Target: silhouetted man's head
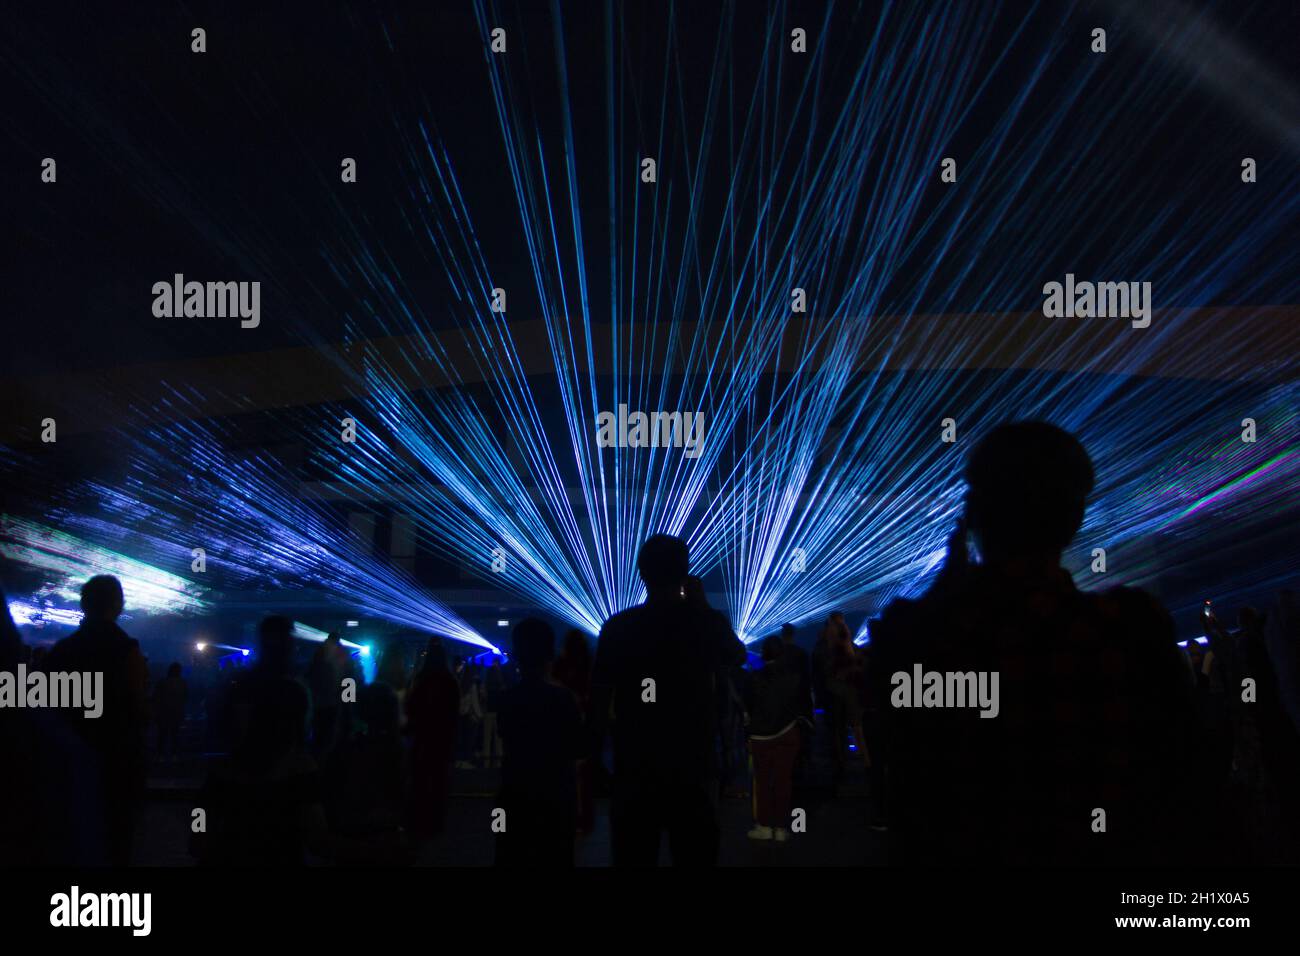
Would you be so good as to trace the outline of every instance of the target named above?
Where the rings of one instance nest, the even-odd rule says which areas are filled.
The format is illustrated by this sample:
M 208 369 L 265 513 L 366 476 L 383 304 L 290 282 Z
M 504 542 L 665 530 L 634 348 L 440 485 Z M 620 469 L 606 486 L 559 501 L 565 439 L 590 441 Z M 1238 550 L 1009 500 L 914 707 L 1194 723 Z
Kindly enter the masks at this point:
M 1043 422 L 1021 422 L 998 426 L 975 447 L 968 460 L 965 476 L 969 486 L 966 498 L 966 520 L 985 561 L 1001 561 L 1011 558 L 1058 558 L 1082 524 L 1087 497 L 1093 488 L 1094 474 L 1088 454 L 1076 438 L 1060 428 Z
M 124 596 L 120 581 L 115 577 L 107 575 L 99 575 L 89 579 L 81 588 L 80 602 L 85 621 L 115 621 L 124 609 Z
M 259 628 L 259 650 L 260 662 L 262 666 L 278 673 L 285 673 L 289 671 L 292 660 L 293 622 L 287 617 L 280 615 L 272 615 L 263 619 Z
M 685 542 L 678 538 L 667 535 L 654 535 L 644 543 L 638 556 L 638 571 L 648 590 L 652 593 L 680 592 L 690 569 L 689 551 Z
M 781 626 L 780 637 L 784 643 L 789 644 L 794 643 L 796 632 L 794 625 L 790 623 L 785 623 Z
M 528 618 L 519 623 L 512 631 L 513 655 L 522 672 L 531 674 L 541 672 L 554 658 L 555 635 L 550 626 L 540 619 Z

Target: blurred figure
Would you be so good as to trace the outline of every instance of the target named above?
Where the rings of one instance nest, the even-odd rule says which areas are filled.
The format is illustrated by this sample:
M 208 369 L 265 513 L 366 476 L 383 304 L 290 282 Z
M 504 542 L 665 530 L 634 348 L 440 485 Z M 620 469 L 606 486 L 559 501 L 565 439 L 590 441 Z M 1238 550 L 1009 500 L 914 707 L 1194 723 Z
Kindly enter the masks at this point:
M 823 713 L 824 721 L 829 721 L 831 710 L 830 696 L 826 682 L 831 634 L 834 629 L 830 616 L 819 631 L 818 637 L 810 656 L 810 676 L 815 710 L 819 710 Z
M 1295 731 L 1300 733 L 1300 604 L 1294 591 L 1290 589 L 1282 589 L 1276 595 L 1275 600 L 1262 625 L 1263 641 L 1276 677 L 1279 696 Z
M 1129 587 L 1082 594 L 1061 564 L 1062 553 L 1081 526 L 1094 475 L 1089 457 L 1074 436 L 1043 422 L 1000 425 L 982 440 L 967 460 L 965 516 L 949 543 L 947 561 L 930 590 L 918 600 L 895 600 L 872 628 L 872 697 L 891 704 L 883 709 L 893 847 L 904 862 L 990 864 L 1176 863 L 1193 849 L 1185 834 L 1206 831 L 1186 811 L 1205 806 L 1187 730 L 1197 725 L 1189 684 L 1170 617 L 1151 596 Z M 984 677 L 993 704 L 957 700 L 955 691 L 938 706 L 916 706 L 920 690 L 908 684 L 918 672 Z M 966 557 L 966 527 L 976 540 L 982 563 L 972 565 Z
M 843 615 L 838 611 L 831 615 L 833 626 L 828 642 L 827 667 L 827 687 L 831 700 L 831 707 L 836 716 L 833 723 L 839 730 L 836 740 L 836 765 L 843 769 L 849 755 L 849 739 L 852 734 L 853 744 L 866 767 L 872 766 L 862 731 L 862 691 L 863 677 L 862 660 Z
M 340 634 L 330 633 L 314 652 L 307 673 L 308 686 L 311 692 L 312 712 L 312 749 L 318 760 L 324 758 L 334 747 L 340 736 L 340 714 L 342 706 L 342 682 L 347 673 L 348 653 L 342 648 Z
M 169 665 L 165 678 L 156 685 L 153 700 L 155 720 L 157 724 L 157 751 L 159 759 L 165 763 L 175 759 L 180 730 L 185 718 L 187 697 L 187 686 L 182 674 L 182 667 L 178 661 Z
M 145 768 L 144 733 L 148 718 L 147 697 L 148 670 L 137 641 L 129 637 L 116 623 L 124 608 L 124 595 L 117 577 L 95 575 L 81 589 L 82 624 L 72 635 L 56 643 L 45 662 L 46 673 L 89 672 L 103 674 L 103 713 L 98 719 L 86 719 L 81 711 L 64 711 L 70 726 L 95 752 L 99 765 L 110 860 L 114 866 L 129 866 L 136 819 L 143 789 Z
M 744 724 L 744 704 L 740 690 L 743 685 L 743 671 L 739 665 L 725 664 L 719 667 L 715 676 L 717 712 L 718 782 L 720 795 L 727 798 L 748 798 L 749 792 L 745 789 L 748 773 L 741 786 L 736 783 L 746 769 L 747 757 L 747 737 Z M 718 616 L 726 628 L 730 629 L 729 621 L 709 603 L 702 579 L 689 574 L 685 580 L 684 593 L 686 604 L 703 616 Z
M 583 633 L 575 628 L 566 633 L 562 652 L 555 661 L 552 669 L 554 680 L 571 691 L 580 708 L 584 710 L 590 697 L 592 658 L 587 640 Z
M 800 675 L 801 683 L 800 697 L 801 705 L 801 714 L 805 719 L 799 722 L 800 746 L 796 759 L 796 776 L 801 778 L 809 772 L 814 744 L 816 724 L 813 690 L 813 664 L 811 655 L 796 642 L 796 629 L 792 623 L 784 623 L 781 627 L 780 636 L 784 647 L 783 656 L 786 667 Z
M 492 768 L 500 765 L 502 747 L 498 724 L 498 714 L 501 695 L 506 687 L 505 675 L 500 658 L 494 656 L 485 671 L 482 690 L 483 714 L 482 726 L 483 730 L 483 745 L 481 755 L 481 765 L 485 768 Z
M 1300 862 L 1300 613 L 1294 591 L 1284 589 L 1278 592 L 1268 613 L 1249 615 L 1243 627 L 1251 636 L 1256 653 L 1253 670 L 1259 675 L 1257 712 L 1264 765 L 1276 794 L 1284 829 L 1280 840 L 1280 861 L 1293 864 Z M 1276 703 L 1269 703 L 1268 696 L 1275 697 Z
M 800 724 L 804 721 L 803 678 L 796 660 L 793 665 L 784 658 L 787 647 L 779 636 L 772 635 L 764 640 L 761 651 L 764 666 L 749 678 L 747 695 L 749 744 L 753 759 L 753 774 L 755 827 L 747 833 L 750 839 L 785 841 L 789 834 L 793 772 L 801 743 Z
M 197 802 L 206 812 L 206 831 L 191 835 L 191 850 L 204 865 L 227 866 L 294 867 L 305 864 L 308 852 L 323 856 L 328 850 L 328 833 L 319 767 L 306 748 L 310 706 L 309 691 L 298 681 L 286 676 L 274 676 L 274 668 L 267 668 L 244 699 L 248 706 L 246 730 L 235 752 L 213 766 Z M 278 620 L 267 630 L 273 645 L 281 631 Z
M 566 634 L 562 651 L 552 670 L 554 680 L 572 692 L 581 714 L 586 715 L 590 704 L 591 688 L 592 657 L 586 636 L 578 629 L 571 629 Z M 590 833 L 594 826 L 595 814 L 594 791 L 594 763 L 587 759 L 579 763 L 577 774 L 577 832 Z
M 785 623 L 781 626 L 780 637 L 783 647 L 781 657 L 784 668 L 800 676 L 800 700 L 801 714 L 810 721 L 813 715 L 812 680 L 810 655 L 796 643 L 796 630 L 793 624 Z
M 864 765 L 869 766 L 862 726 L 863 715 L 862 692 L 863 671 L 850 630 L 841 612 L 833 612 L 826 620 L 819 645 L 823 648 L 822 663 L 824 670 L 823 685 L 831 732 L 833 776 L 833 787 L 838 787 L 843 782 L 849 751 L 850 734 L 864 761 Z
M 504 751 L 500 805 L 506 812 L 506 830 L 497 836 L 497 865 L 572 867 L 577 804 L 575 763 L 584 755 L 585 742 L 580 712 L 571 691 L 549 680 L 554 650 L 554 634 L 547 623 L 530 617 L 513 628 L 513 658 L 520 670 L 521 682 L 501 694 L 499 715 Z
M 293 621 L 284 615 L 269 615 L 260 622 L 258 632 L 258 651 L 253 666 L 235 676 L 231 682 L 226 723 L 230 740 L 226 745 L 232 753 L 243 746 L 252 726 L 254 712 L 258 710 L 261 698 L 268 694 L 275 695 L 284 693 L 284 681 L 293 679 Z M 310 711 L 310 695 L 307 706 Z
M 477 742 L 483 716 L 482 694 L 481 685 L 477 678 L 476 669 L 470 661 L 464 661 L 461 666 L 457 679 L 460 695 L 457 734 L 456 767 L 460 769 L 473 769 Z
M 403 820 L 408 777 L 405 753 L 399 733 L 400 710 L 396 692 L 386 684 L 376 682 L 360 687 L 357 704 L 360 732 L 349 739 L 339 741 L 326 768 L 325 786 L 327 818 L 332 832 L 344 837 L 395 848 L 404 841 Z
M 448 667 L 442 639 L 435 637 L 429 641 L 422 668 L 415 678 L 406 700 L 407 724 L 406 730 L 412 739 L 412 803 L 410 814 L 414 836 L 423 840 L 441 833 L 445 819 L 450 770 L 454 754 L 456 724 L 460 701 L 459 689 Z
M 375 681 L 385 683 L 401 696 L 410 682 L 410 665 L 405 642 L 400 635 L 396 635 L 384 645 L 376 671 Z
M 596 650 L 590 717 L 593 758 L 599 758 L 612 707 L 614 736 L 611 817 L 614 865 L 656 865 L 662 836 L 666 831 L 674 865 L 713 865 L 718 851 L 716 732 L 718 670 L 723 666 L 744 664 L 745 651 L 723 614 L 687 605 L 683 593 L 689 570 L 689 551 L 684 541 L 665 535 L 654 535 L 645 542 L 638 557 L 638 569 L 648 591 L 647 602 L 614 615 L 604 624 Z

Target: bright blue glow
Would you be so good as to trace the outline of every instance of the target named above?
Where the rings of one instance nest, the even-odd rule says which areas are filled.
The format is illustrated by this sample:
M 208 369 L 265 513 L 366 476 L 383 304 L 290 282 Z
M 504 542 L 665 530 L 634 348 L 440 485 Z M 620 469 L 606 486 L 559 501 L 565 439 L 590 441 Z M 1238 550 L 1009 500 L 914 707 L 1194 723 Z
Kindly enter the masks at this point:
M 13 599 L 8 604 L 9 613 L 15 625 L 40 628 L 49 625 L 76 627 L 80 625 L 83 616 L 81 611 L 50 606 L 41 606 Z
M 197 651 L 202 652 L 209 648 L 218 648 L 243 657 L 248 657 L 251 653 L 251 649 L 215 642 L 196 642 L 195 647 Z
M 302 639 L 318 643 L 323 643 L 330 633 L 295 620 L 293 624 L 293 636 Z M 344 639 L 339 640 L 340 645 L 349 649 L 361 652 L 363 656 L 369 653 L 368 646 Z
M 919 13 L 905 5 L 884 12 L 858 61 L 844 62 L 849 92 L 823 104 L 828 44 L 819 38 L 806 69 L 787 75 L 765 59 L 756 76 L 738 77 L 730 53 L 717 57 L 700 114 L 686 115 L 670 81 L 649 115 L 688 143 L 659 161 L 678 178 L 643 189 L 620 147 L 644 134 L 611 110 L 607 155 L 580 151 L 570 108 L 562 13 L 554 24 L 559 123 L 540 117 L 513 60 L 485 58 L 517 220 L 533 274 L 524 320 L 540 320 L 550 354 L 544 363 L 488 305 L 501 268 L 486 256 L 454 160 L 432 121 L 408 124 L 404 213 L 413 238 L 456 293 L 428 311 L 380 236 L 352 219 L 324 253 L 353 309 L 355 337 L 406 336 L 410 347 L 339 360 L 355 387 L 360 439 L 331 465 L 362 498 L 400 484 L 431 543 L 491 581 L 587 632 L 644 595 L 633 566 L 638 544 L 655 531 L 687 537 L 698 574 L 720 569 L 732 622 L 745 641 L 865 598 L 874 608 L 921 592 L 946 558 L 946 538 L 961 506 L 960 460 L 982 433 L 1002 420 L 1041 416 L 1077 432 L 1106 468 L 1070 567 L 1101 541 L 1112 553 L 1160 528 L 1185 549 L 1213 553 L 1215 534 L 1192 534 L 1187 508 L 1223 486 L 1224 473 L 1269 460 L 1297 433 L 1297 388 L 1261 386 L 1246 342 L 1279 329 L 1243 307 L 1227 340 L 1194 333 L 1218 313 L 1217 296 L 1236 281 L 1267 289 L 1288 281 L 1272 257 L 1264 275 L 1253 252 L 1288 234 L 1295 210 L 1248 192 L 1226 198 L 1215 161 L 1192 155 L 1185 198 L 1166 208 L 1108 189 L 1060 191 L 1080 160 L 1058 143 L 1066 116 L 1079 136 L 1110 136 L 1123 91 L 1112 76 L 1060 44 L 1022 47 L 974 12 Z M 1062 278 L 1054 249 L 1092 249 L 1099 224 L 1125 223 L 1128 240 L 1105 258 L 1114 276 L 1159 276 L 1160 315 L 1150 328 L 1046 321 L 1039 310 L 1042 281 Z M 594 416 L 620 406 L 703 411 L 709 434 L 699 459 L 652 449 L 597 448 Z M 936 187 L 935 161 L 966 120 L 984 131 L 956 189 Z M 1243 403 L 1268 427 L 1216 460 L 1197 456 L 1218 424 L 1230 435 Z M 1250 485 L 1256 500 L 1280 501 L 1300 490 L 1300 466 L 1290 465 Z M 1029 102 L 1049 73 L 1065 90 L 1051 123 Z M 584 208 L 576 183 L 592 175 L 608 180 L 608 206 Z M 623 102 L 621 43 L 610 28 L 609 96 Z M 1133 151 L 1178 133 L 1157 121 L 1131 127 Z M 1116 565 L 1105 583 L 1141 584 L 1153 569 L 1135 560 Z M 776 15 L 753 25 L 769 51 L 782 49 L 785 25 Z M 710 159 L 725 143 L 729 179 L 704 189 Z M 1179 90 L 1164 72 L 1144 94 L 1154 104 Z M 590 256 L 589 222 L 608 225 L 608 248 Z M 1161 234 L 1171 220 L 1194 242 L 1197 255 Z M 938 440 L 943 416 L 959 418 L 959 444 Z M 1282 579 L 1295 562 L 1280 562 L 1244 587 Z M 806 288 L 810 314 L 791 313 L 791 287 Z M 813 125 L 787 123 L 783 94 Z M 1276 188 L 1292 195 L 1300 178 L 1289 168 Z M 433 378 L 449 387 L 414 391 L 409 383 Z M 493 22 L 486 4 L 474 5 L 481 27 Z M 589 294 L 597 272 L 609 301 Z M 487 388 L 468 388 L 467 366 Z M 994 380 L 966 371 L 1004 369 Z M 726 208 L 710 217 L 709 197 Z
M 332 469 L 363 499 L 403 486 L 426 539 L 484 576 L 587 632 L 643 595 L 633 567 L 638 544 L 654 531 L 688 538 L 698 572 L 720 572 L 733 625 L 746 641 L 859 599 L 874 607 L 921 592 L 946 555 L 945 540 L 961 504 L 960 460 L 985 429 L 1007 418 L 1042 416 L 1078 432 L 1105 468 L 1070 565 L 1090 587 L 1087 553 L 1101 542 L 1112 556 L 1106 584 L 1145 584 L 1160 568 L 1123 551 L 1141 541 L 1190 561 L 1232 539 L 1286 540 L 1265 506 L 1297 498 L 1300 459 L 1285 457 L 1300 429 L 1300 391 L 1284 374 L 1297 349 L 1295 324 L 1271 325 L 1265 308 L 1220 303 L 1296 302 L 1293 261 L 1261 255 L 1293 233 L 1298 172 L 1284 163 L 1268 188 L 1224 191 L 1222 161 L 1204 150 L 1182 149 L 1183 198 L 1160 203 L 1106 187 L 1062 190 L 1082 160 L 1060 142 L 1089 143 L 1123 130 L 1129 157 L 1187 138 L 1158 108 L 1186 92 L 1159 69 L 1139 91 L 1063 42 L 1027 49 L 993 31 L 982 11 L 895 4 L 883 10 L 859 57 L 836 61 L 820 36 L 800 69 L 739 74 L 726 36 L 692 113 L 669 81 L 658 97 L 624 84 L 623 36 L 610 27 L 608 155 L 580 150 L 570 107 L 562 14 L 554 18 L 559 123 L 541 120 L 515 58 L 485 57 L 517 221 L 534 284 L 530 303 L 547 342 L 536 350 L 486 305 L 500 274 L 475 226 L 502 211 L 470 208 L 456 165 L 479 160 L 481 141 L 457 157 L 430 117 L 393 114 L 405 142 L 403 214 L 426 259 L 405 276 L 388 239 L 343 211 L 323 253 L 339 282 L 319 304 L 348 310 L 350 345 L 383 334 L 409 337 L 399 353 L 329 348 L 352 384 L 360 434 Z M 210 546 L 213 576 L 275 588 L 312 587 L 360 613 L 486 647 L 490 643 L 390 564 L 368 555 L 268 476 L 280 473 L 271 457 L 230 458 L 216 435 L 187 422 L 184 395 L 166 402 L 181 422 L 139 441 L 130 479 L 68 519 L 113 541 L 142 539 L 156 566 L 184 570 L 194 537 Z M 1043 321 L 1036 292 L 1044 279 L 1061 279 L 1057 250 L 1093 250 L 1100 234 L 1126 237 L 1102 256 L 1109 276 L 1156 279 L 1161 306 L 1151 328 Z M 704 411 L 709 432 L 702 457 L 594 446 L 594 414 L 620 405 Z M 642 189 L 624 149 L 646 133 L 684 142 L 663 157 L 660 188 Z M 934 160 L 967 121 L 981 127 L 957 188 L 936 186 Z M 1266 587 L 1296 573 L 1292 557 L 1261 567 L 1224 566 L 1221 594 Z M 785 23 L 776 15 L 748 24 L 763 50 L 783 49 Z M 291 422 L 314 445 L 338 427 L 334 409 Z M 430 304 L 413 283 L 437 269 L 456 293 Z M 1047 74 L 1065 90 L 1049 115 L 1031 101 Z M 608 207 L 580 203 L 579 180 L 607 183 Z M 1242 414 L 1260 422 L 1257 444 L 1234 440 Z M 1271 334 L 1277 369 L 1258 368 L 1258 342 Z M 824 76 L 846 75 L 848 92 L 827 103 Z M 811 314 L 791 313 L 790 288 L 807 287 Z M 956 415 L 960 442 L 940 443 L 938 421 Z M 1246 484 L 1236 478 L 1281 455 L 1280 464 Z M 715 182 L 709 161 L 722 155 L 728 178 Z M 608 224 L 607 250 L 584 229 Z M 995 380 L 966 374 L 969 369 L 1004 369 Z M 449 388 L 411 388 L 440 376 Z M 647 110 L 624 110 L 634 92 Z
M 79 601 L 81 585 L 91 577 L 105 574 L 117 577 L 122 586 L 127 610 L 139 613 L 191 613 L 203 610 L 207 605 L 202 598 L 203 588 L 180 576 L 98 545 L 62 530 L 5 514 L 0 520 L 0 555 L 8 560 L 52 574 L 54 579 L 41 590 L 72 604 Z
M 123 484 L 110 486 L 90 481 L 72 490 L 56 510 L 60 526 L 86 538 L 40 529 L 39 525 L 5 519 L 6 554 L 14 560 L 44 568 L 50 562 L 65 562 L 65 554 L 90 549 L 96 559 L 76 564 L 68 588 L 101 571 L 120 575 L 129 608 L 185 611 L 203 608 L 196 586 L 162 567 L 190 568 L 194 545 L 201 544 L 206 553 L 205 582 L 221 588 L 310 591 L 384 621 L 480 646 L 491 645 L 459 615 L 429 593 L 405 571 L 359 545 L 353 533 L 278 482 L 287 468 L 266 454 L 235 457 L 221 448 L 225 437 L 218 425 L 185 419 L 165 430 L 122 428 L 122 440 L 137 450 Z M 129 549 L 148 558 L 151 564 L 120 557 L 108 548 Z M 186 394 L 174 392 L 175 407 L 191 408 Z

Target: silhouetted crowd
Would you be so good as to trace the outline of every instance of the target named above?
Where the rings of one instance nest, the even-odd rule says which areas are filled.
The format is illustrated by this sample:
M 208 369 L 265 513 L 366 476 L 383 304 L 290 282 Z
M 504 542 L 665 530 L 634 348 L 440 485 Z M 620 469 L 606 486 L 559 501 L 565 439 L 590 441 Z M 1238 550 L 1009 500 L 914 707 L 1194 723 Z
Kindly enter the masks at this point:
M 192 858 L 209 865 L 406 864 L 445 835 L 454 774 L 499 770 L 490 826 L 498 865 L 572 866 L 576 840 L 594 831 L 598 804 L 607 798 L 611 863 L 655 866 L 664 850 L 675 865 L 712 865 L 720 854 L 720 801 L 752 796 L 752 842 L 798 841 L 817 803 L 795 800 L 827 766 L 830 795 L 860 802 L 863 823 L 877 832 L 890 862 L 933 864 L 1088 864 L 1300 862 L 1300 618 L 1290 591 L 1265 612 L 1244 606 L 1231 630 L 1206 607 L 1204 636 L 1180 646 L 1169 614 L 1151 595 L 1131 587 L 1081 592 L 1060 563 L 1080 526 L 1094 479 L 1091 461 L 1076 438 L 1048 424 L 1002 425 L 977 446 L 966 465 L 967 497 L 942 568 L 921 597 L 891 602 L 859 645 L 841 613 L 828 615 L 809 653 L 790 624 L 758 642 L 752 661 L 725 614 L 709 605 L 684 541 L 660 534 L 646 540 L 637 558 L 647 600 L 608 618 L 593 648 L 580 631 L 557 637 L 539 617 L 515 625 L 508 658 L 449 659 L 449 643 L 434 637 L 410 660 L 411 641 L 389 641 L 368 683 L 358 657 L 333 633 L 302 662 L 292 620 L 274 615 L 261 621 L 256 654 L 198 682 L 174 662 L 153 682 L 139 645 L 118 626 L 125 598 L 116 578 L 95 576 L 82 587 L 83 623 L 46 653 L 24 646 L 7 613 L 0 621 L 0 668 L 104 674 L 104 715 L 92 720 L 73 710 L 0 709 L 0 755 L 10 783 L 0 789 L 0 858 L 6 863 L 130 864 L 150 767 L 166 769 L 204 752 L 189 836 Z M 995 714 L 960 705 L 909 706 L 898 678 L 922 671 L 997 676 Z M 185 742 L 199 715 L 203 737 Z

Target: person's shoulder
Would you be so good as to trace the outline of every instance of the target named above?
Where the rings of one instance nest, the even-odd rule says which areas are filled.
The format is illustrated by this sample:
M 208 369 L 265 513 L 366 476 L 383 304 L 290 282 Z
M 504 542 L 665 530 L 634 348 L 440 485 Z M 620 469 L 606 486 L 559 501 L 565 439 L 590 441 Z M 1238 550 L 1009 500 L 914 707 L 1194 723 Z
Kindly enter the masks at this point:
M 74 633 L 55 642 L 51 648 L 46 658 L 47 663 L 75 651 L 81 645 L 80 636 L 80 631 L 75 631 Z
M 626 634 L 634 632 L 640 628 L 646 617 L 644 605 L 638 605 L 615 613 L 605 621 L 598 636 L 597 648 L 608 647 L 609 643 L 620 641 Z
M 624 609 L 613 614 L 606 620 L 604 628 L 620 629 L 643 620 L 647 614 L 647 605 L 639 604 Z
M 710 620 L 714 626 L 721 632 L 725 632 L 729 634 L 734 634 L 730 619 L 723 611 L 716 609 L 710 609 Z
M 1174 627 L 1171 615 L 1158 599 L 1143 589 L 1126 586 L 1117 586 L 1102 591 L 1088 593 L 1087 597 L 1104 623 L 1111 624 L 1126 631 L 1134 631 L 1140 634 L 1173 635 Z

